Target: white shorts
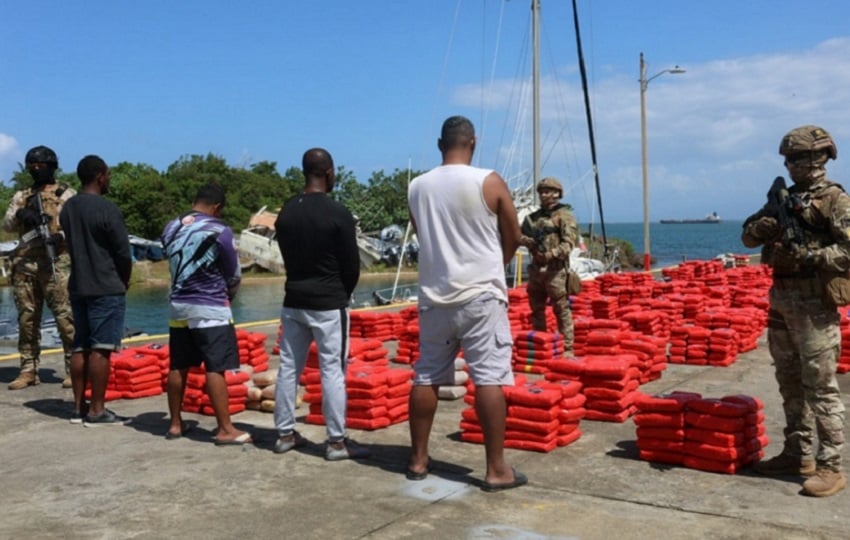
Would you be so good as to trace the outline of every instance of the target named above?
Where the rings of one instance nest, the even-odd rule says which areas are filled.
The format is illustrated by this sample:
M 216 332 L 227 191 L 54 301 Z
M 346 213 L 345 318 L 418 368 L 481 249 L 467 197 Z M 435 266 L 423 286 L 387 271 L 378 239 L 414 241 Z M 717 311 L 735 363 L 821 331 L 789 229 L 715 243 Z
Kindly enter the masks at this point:
M 476 386 L 509 386 L 515 384 L 511 367 L 512 339 L 506 303 L 487 293 L 459 306 L 441 307 L 419 305 L 420 357 L 414 365 L 415 376 L 414 385 L 452 385 L 454 380 L 454 361 L 462 348 L 471 379 Z

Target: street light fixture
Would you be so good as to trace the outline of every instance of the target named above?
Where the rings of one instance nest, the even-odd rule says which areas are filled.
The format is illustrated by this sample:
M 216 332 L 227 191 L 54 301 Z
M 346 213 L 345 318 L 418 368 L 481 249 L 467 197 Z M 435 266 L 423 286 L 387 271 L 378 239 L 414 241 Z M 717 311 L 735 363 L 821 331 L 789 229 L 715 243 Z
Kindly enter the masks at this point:
M 650 81 L 666 73 L 673 74 L 681 74 L 687 71 L 678 66 L 663 70 L 648 78 L 646 76 L 646 66 L 643 53 L 641 51 L 640 56 L 640 70 L 641 128 L 642 170 L 643 204 L 644 230 L 644 270 L 649 271 L 651 267 L 649 220 L 649 212 L 648 165 L 647 134 L 646 121 L 646 114 L 645 95 L 648 84 Z

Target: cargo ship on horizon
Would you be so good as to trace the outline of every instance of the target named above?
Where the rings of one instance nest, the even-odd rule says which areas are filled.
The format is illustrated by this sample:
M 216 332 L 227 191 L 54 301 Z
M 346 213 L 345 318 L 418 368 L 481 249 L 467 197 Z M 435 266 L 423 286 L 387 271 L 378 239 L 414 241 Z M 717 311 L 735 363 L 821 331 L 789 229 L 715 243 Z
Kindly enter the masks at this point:
M 701 219 L 664 219 L 660 220 L 660 224 L 716 224 L 722 222 L 719 216 L 716 212 L 712 212 L 712 213 Z

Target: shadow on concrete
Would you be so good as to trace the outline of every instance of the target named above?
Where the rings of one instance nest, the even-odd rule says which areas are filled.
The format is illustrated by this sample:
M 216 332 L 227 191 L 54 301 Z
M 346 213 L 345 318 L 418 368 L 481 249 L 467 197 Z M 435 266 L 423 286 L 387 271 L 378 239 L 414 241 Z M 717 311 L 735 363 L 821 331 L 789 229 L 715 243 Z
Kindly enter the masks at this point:
M 73 404 L 71 402 L 56 398 L 43 399 L 28 401 L 23 403 L 24 406 L 34 410 L 38 413 L 60 419 L 69 420 L 73 409 Z
M 51 384 L 56 383 L 61 383 L 64 377 L 64 373 L 60 375 L 55 369 L 46 368 L 38 369 L 39 380 L 43 383 Z M 5 367 L 0 367 L 0 383 L 8 383 L 14 380 L 18 375 L 20 371 L 20 366 L 7 366 Z
M 19 367 L 13 367 L 0 367 L 0 383 L 8 383 L 14 380 L 17 376 L 20 370 Z
M 60 374 L 57 370 L 51 369 L 42 369 L 44 368 L 38 370 L 38 374 L 40 379 L 42 383 L 52 384 L 53 383 L 61 383 L 64 378 L 64 373 Z

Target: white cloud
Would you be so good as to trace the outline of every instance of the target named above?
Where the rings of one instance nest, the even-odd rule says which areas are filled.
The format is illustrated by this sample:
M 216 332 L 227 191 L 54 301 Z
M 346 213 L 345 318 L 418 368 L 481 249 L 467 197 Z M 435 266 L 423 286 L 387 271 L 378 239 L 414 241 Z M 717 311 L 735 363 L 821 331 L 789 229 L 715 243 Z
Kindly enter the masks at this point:
M 650 81 L 646 95 L 652 220 L 668 217 L 698 217 L 715 210 L 730 218 L 743 218 L 761 205 L 772 178 L 785 172 L 777 150 L 779 141 L 790 128 L 811 123 L 823 126 L 835 137 L 840 157 L 850 150 L 850 38 L 829 39 L 810 49 L 796 52 L 723 59 L 689 66 L 684 58 L 685 75 L 666 75 Z M 611 221 L 641 221 L 641 173 L 639 84 L 633 77 L 615 73 L 590 88 L 606 218 Z M 560 133 L 559 142 L 544 138 L 544 148 L 555 146 L 542 172 L 561 177 L 571 184 L 591 169 L 581 90 L 576 76 L 570 75 L 572 81 L 555 83 L 552 77 L 543 78 L 543 133 L 550 138 Z M 508 110 L 529 92 L 525 81 L 519 85 L 510 80 L 501 80 L 488 87 L 482 97 L 481 88 L 470 84 L 455 89 L 454 104 L 475 108 L 483 102 L 494 111 L 488 114 L 488 132 L 482 145 L 482 163 L 489 159 L 499 162 L 514 137 L 530 147 L 531 134 L 519 136 L 514 131 L 530 129 L 530 110 L 519 121 L 504 119 L 516 115 Z M 850 184 L 850 168 L 840 159 L 829 164 L 830 178 Z M 530 150 L 524 150 L 521 161 L 527 171 L 530 167 Z M 525 109 L 530 109 L 530 97 L 521 101 Z
M 0 133 L 0 157 L 5 157 L 10 154 L 18 150 L 19 146 L 17 140 L 13 137 L 4 133 Z
M 12 136 L 4 133 L 0 133 L 0 182 L 10 179 L 13 174 L 17 169 L 17 163 L 23 160 L 23 156 L 18 141 Z

